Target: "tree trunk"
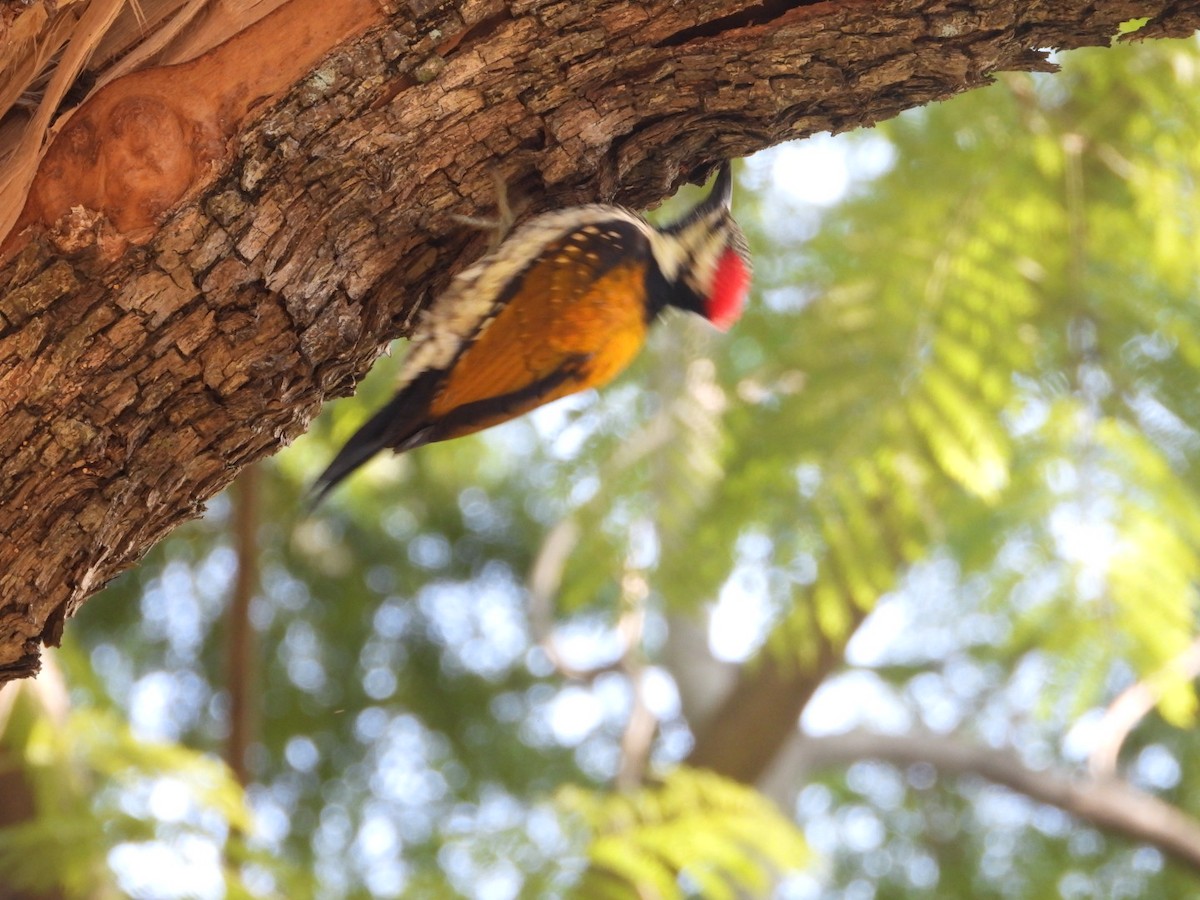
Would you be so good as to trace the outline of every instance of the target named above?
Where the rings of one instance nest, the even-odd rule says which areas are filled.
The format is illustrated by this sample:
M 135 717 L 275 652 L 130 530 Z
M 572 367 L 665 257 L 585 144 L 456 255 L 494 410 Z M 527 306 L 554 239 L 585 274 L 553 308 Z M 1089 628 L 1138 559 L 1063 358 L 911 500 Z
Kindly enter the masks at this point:
M 0 695 L 0 830 L 28 824 L 37 818 L 39 798 L 35 778 L 31 778 L 28 764 L 29 744 L 35 721 L 44 720 L 57 729 L 65 726 L 70 706 L 67 686 L 59 667 L 48 664 L 39 678 L 11 688 Z M 0 880 L 0 900 L 62 900 L 67 895 L 58 887 L 49 887 L 44 890 L 34 890 Z
M 984 83 L 998 70 L 1050 68 L 1039 48 L 1107 44 L 1122 20 L 1151 14 L 1153 34 L 1185 34 L 1200 24 L 1194 3 L 1121 0 L 996 1 L 970 5 L 929 0 L 816 3 L 636 0 L 410 0 L 381 8 L 369 0 L 331 4 L 296 0 L 190 63 L 135 72 L 105 85 L 74 111 L 41 162 L 16 228 L 0 249 L 0 594 L 0 681 L 35 673 L 40 643 L 57 643 L 66 617 L 251 463 L 300 435 L 325 398 L 349 393 L 390 338 L 407 333 L 418 309 L 485 240 L 446 215 L 490 209 L 493 171 L 536 210 L 602 198 L 644 208 L 719 161 L 823 130 L 845 131 Z

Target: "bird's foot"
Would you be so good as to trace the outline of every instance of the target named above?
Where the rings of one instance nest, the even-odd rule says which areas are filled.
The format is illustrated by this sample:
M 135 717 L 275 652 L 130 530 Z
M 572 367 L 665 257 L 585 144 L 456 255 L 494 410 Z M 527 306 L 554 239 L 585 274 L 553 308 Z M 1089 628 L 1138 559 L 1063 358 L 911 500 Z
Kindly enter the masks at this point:
M 491 175 L 496 195 L 497 211 L 496 217 L 492 218 L 452 214 L 452 218 L 461 224 L 493 233 L 489 242 L 489 250 L 495 250 L 507 236 L 516 220 L 518 213 L 511 206 L 508 197 L 507 185 L 501 172 L 497 169 L 493 169 Z

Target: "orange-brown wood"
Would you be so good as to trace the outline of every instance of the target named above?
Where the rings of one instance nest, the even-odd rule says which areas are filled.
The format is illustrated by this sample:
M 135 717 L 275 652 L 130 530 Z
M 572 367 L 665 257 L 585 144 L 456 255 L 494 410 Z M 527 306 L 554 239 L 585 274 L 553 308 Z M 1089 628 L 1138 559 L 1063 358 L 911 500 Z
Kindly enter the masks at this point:
M 0 249 L 0 258 L 24 244 L 20 234 L 30 225 L 59 226 L 58 243 L 69 252 L 96 242 L 110 254 L 118 254 L 127 243 L 142 243 L 154 234 L 158 217 L 179 202 L 189 190 L 202 186 L 228 150 L 228 142 L 253 111 L 269 103 L 313 67 L 339 43 L 384 20 L 375 0 L 293 0 L 206 54 L 176 67 L 143 70 L 109 83 L 74 113 L 50 146 L 37 171 L 25 207 Z

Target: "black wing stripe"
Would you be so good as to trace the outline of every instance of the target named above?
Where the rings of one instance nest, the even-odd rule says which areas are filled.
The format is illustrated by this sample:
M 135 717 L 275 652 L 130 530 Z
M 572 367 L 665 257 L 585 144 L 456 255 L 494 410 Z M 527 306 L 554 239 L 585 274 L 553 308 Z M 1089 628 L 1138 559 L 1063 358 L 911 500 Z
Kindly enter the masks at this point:
M 530 404 L 556 389 L 569 380 L 579 377 L 591 358 L 591 354 L 578 354 L 568 357 L 551 373 L 515 391 L 509 393 L 464 404 L 449 412 L 431 426 L 429 438 L 421 443 L 431 443 L 441 440 L 463 428 L 469 428 L 487 420 L 501 416 L 510 417 L 524 411 Z

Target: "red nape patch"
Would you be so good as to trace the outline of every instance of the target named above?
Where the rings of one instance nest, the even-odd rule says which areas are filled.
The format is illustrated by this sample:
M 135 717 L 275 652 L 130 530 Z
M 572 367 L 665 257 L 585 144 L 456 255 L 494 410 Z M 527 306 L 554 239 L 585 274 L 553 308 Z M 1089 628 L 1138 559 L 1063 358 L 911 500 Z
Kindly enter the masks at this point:
M 728 330 L 740 316 L 749 292 L 750 280 L 750 271 L 737 252 L 731 249 L 725 252 L 719 262 L 714 276 L 712 292 L 709 300 L 707 317 L 715 327 L 723 331 Z

